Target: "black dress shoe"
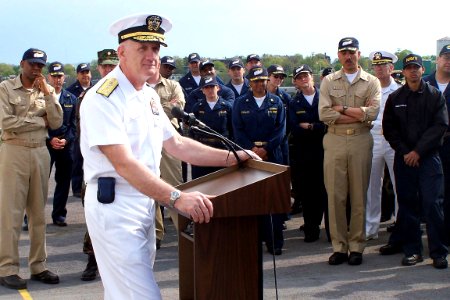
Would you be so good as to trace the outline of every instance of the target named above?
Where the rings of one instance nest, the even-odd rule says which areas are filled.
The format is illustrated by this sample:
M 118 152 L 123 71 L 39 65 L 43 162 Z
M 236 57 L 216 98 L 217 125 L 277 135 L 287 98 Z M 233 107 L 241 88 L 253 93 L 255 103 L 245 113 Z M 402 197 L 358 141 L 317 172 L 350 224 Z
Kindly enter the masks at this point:
M 448 262 L 446 258 L 444 257 L 440 257 L 438 258 L 434 258 L 433 261 L 433 267 L 437 268 L 438 269 L 446 269 L 448 266 Z
M 391 225 L 390 223 L 386 228 L 386 231 L 392 233 L 395 229 L 396 224 L 394 221 Z
M 297 214 L 302 213 L 302 206 L 294 206 L 296 207 L 291 207 L 291 209 L 290 214 L 293 215 Z
M 30 278 L 32 280 L 39 281 L 43 283 L 50 284 L 55 284 L 59 283 L 59 279 L 58 275 L 55 274 L 48 270 L 46 270 L 42 272 L 37 274 L 32 274 Z
M 339 265 L 349 260 L 348 259 L 347 253 L 334 252 L 329 258 L 329 259 L 328 263 L 331 265 Z
M 360 265 L 362 262 L 362 253 L 356 252 L 350 252 L 350 254 L 348 260 L 348 264 L 351 265 Z
M 156 248 L 158 251 L 161 247 L 161 240 L 160 239 L 156 239 Z
M 402 265 L 406 266 L 410 266 L 415 265 L 420 262 L 423 262 L 423 258 L 421 255 L 417 254 L 414 254 L 410 256 L 405 256 L 402 260 Z
M 26 289 L 27 287 L 27 281 L 23 279 L 19 276 L 15 274 L 16 275 L 3 276 L 5 277 L 0 277 L 0 284 L 8 288 L 13 289 L 19 290 L 22 289 Z
M 89 263 L 88 266 L 86 268 L 83 272 L 80 279 L 83 281 L 91 281 L 96 279 L 98 271 L 98 267 L 96 265 L 94 266 L 89 266 Z
M 383 255 L 391 255 L 399 253 L 403 252 L 402 251 L 402 247 L 396 245 L 389 244 L 382 246 L 379 250 L 380 254 Z
M 65 221 L 65 217 L 59 216 L 61 217 L 58 217 L 54 219 L 53 220 L 53 224 L 57 226 L 63 227 L 67 226 L 67 223 Z
M 277 248 L 273 249 L 271 247 L 267 247 L 268 252 L 273 255 L 280 255 L 282 254 L 282 250 L 281 248 Z
M 305 233 L 305 235 L 304 242 L 309 243 L 315 242 L 315 241 L 319 240 L 320 236 L 319 234 L 311 234 Z

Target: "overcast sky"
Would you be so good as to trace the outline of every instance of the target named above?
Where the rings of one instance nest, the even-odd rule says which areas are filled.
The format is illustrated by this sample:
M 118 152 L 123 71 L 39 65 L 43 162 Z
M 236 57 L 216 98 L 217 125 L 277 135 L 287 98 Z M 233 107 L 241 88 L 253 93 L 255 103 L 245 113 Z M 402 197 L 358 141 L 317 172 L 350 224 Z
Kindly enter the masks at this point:
M 290 0 L 150 0 L 14 0 L 2 0 L 0 12 L 1 27 L 0 32 L 0 63 L 19 64 L 24 51 L 30 47 L 39 48 L 47 52 L 49 61 L 77 64 L 95 59 L 98 50 L 117 47 L 117 38 L 109 34 L 109 25 L 121 17 L 138 13 L 160 14 L 169 18 L 173 24 L 173 30 L 165 35 L 169 48 L 161 48 L 161 55 L 187 56 L 190 52 L 198 52 L 202 57 L 221 58 L 253 53 L 285 55 L 321 53 L 326 52 L 332 59 L 336 58 L 337 46 L 340 37 L 353 36 L 359 40 L 362 56 L 368 56 L 371 51 L 382 50 L 394 52 L 398 49 L 407 49 L 421 55 L 436 55 L 436 40 L 450 36 L 448 21 L 450 2 L 444 0 L 410 1 L 386 1 Z

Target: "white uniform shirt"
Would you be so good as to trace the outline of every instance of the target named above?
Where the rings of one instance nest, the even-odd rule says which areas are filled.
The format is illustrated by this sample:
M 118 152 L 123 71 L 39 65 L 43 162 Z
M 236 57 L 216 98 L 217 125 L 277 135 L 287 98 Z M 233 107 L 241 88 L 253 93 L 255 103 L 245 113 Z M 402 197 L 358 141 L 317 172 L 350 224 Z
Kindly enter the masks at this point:
M 399 88 L 401 85 L 395 82 L 393 78 L 391 78 L 390 81 L 390 85 L 386 88 L 382 88 L 382 95 L 380 103 L 380 108 L 379 113 L 376 120 L 372 122 L 373 126 L 372 130 L 371 128 L 371 133 L 374 134 L 381 135 L 382 133 L 382 121 L 386 102 L 389 95 L 390 94 Z
M 145 165 L 155 174 L 159 176 L 159 168 L 163 141 L 174 136 L 175 131 L 168 118 L 164 112 L 158 94 L 146 84 L 141 91 L 137 91 L 122 72 L 119 65 L 104 78 L 88 91 L 83 100 L 80 110 L 81 134 L 81 151 L 84 158 L 84 172 L 85 180 L 89 183 L 95 183 L 98 177 L 115 177 L 117 183 L 126 183 L 125 179 L 119 176 L 108 159 L 99 149 L 98 145 L 124 145 L 129 148 L 136 159 Z M 96 92 L 104 82 L 110 78 L 116 78 L 118 82 L 116 89 L 107 97 Z

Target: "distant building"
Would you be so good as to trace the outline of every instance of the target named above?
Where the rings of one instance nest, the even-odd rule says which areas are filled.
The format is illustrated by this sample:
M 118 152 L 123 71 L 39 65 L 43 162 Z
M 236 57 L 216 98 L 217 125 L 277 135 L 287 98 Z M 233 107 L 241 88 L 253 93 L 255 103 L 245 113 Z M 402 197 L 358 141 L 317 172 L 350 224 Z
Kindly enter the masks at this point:
M 436 56 L 440 55 L 439 54 L 439 53 L 444 45 L 446 45 L 450 44 L 450 37 L 446 36 L 448 37 L 444 37 L 438 40 L 437 39 L 437 43 Z

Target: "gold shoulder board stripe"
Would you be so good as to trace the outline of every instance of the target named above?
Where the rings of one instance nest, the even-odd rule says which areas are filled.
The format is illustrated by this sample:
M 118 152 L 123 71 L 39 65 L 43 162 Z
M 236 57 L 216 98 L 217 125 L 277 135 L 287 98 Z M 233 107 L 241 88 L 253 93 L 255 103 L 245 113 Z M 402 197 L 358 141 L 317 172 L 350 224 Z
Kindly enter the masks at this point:
M 117 87 L 119 85 L 117 79 L 115 78 L 110 78 L 106 80 L 105 80 L 103 84 L 100 86 L 96 92 L 97 93 L 102 95 L 108 98 Z

